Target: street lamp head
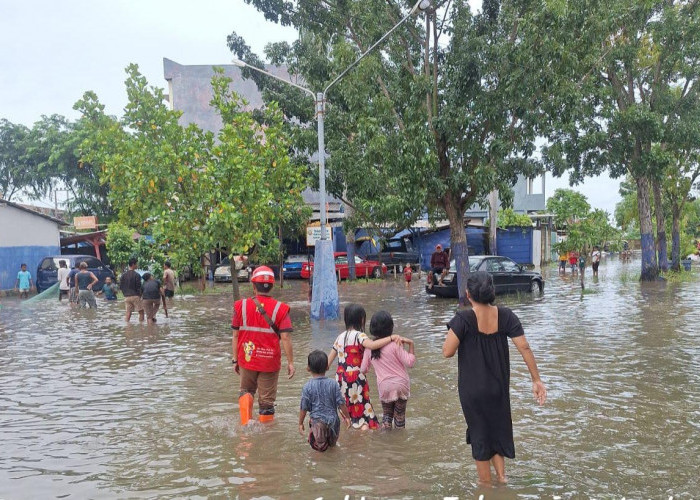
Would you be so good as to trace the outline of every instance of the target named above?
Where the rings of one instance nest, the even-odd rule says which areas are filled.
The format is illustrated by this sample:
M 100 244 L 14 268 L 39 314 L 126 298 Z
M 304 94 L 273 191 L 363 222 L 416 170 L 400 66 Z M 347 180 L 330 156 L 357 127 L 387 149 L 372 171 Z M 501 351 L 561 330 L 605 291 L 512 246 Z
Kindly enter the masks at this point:
M 241 68 L 247 66 L 247 64 L 241 60 L 237 58 L 235 58 L 231 61 L 234 66 L 241 67 Z
M 410 14 L 413 14 L 419 10 L 423 12 L 431 8 L 431 4 L 430 0 L 418 0 L 411 10 Z

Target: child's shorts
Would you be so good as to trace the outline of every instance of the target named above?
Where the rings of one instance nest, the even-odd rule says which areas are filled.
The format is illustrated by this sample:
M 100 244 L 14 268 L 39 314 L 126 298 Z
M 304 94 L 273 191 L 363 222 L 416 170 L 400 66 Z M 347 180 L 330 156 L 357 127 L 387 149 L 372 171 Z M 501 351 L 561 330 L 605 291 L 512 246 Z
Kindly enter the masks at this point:
M 309 443 L 313 449 L 321 452 L 325 451 L 330 447 L 335 446 L 337 442 L 340 424 L 338 420 L 334 425 L 330 425 L 323 422 L 310 419 L 309 426 L 310 426 Z

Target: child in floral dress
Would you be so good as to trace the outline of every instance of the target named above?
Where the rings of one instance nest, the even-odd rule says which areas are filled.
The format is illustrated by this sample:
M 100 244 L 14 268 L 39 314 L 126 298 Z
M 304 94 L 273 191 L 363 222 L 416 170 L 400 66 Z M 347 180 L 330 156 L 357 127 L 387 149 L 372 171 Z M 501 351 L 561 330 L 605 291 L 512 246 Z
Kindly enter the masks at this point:
M 344 318 L 346 330 L 337 337 L 328 357 L 328 364 L 329 368 L 336 356 L 338 357 L 338 365 L 336 373 L 336 379 L 346 400 L 346 405 L 354 428 L 365 430 L 379 428 L 379 423 L 370 401 L 369 386 L 365 377 L 360 371 L 365 349 L 379 349 L 394 341 L 400 344 L 402 339 L 399 335 L 393 335 L 375 340 L 370 340 L 364 332 L 366 320 L 366 313 L 363 307 L 357 304 L 349 304 L 344 311 Z

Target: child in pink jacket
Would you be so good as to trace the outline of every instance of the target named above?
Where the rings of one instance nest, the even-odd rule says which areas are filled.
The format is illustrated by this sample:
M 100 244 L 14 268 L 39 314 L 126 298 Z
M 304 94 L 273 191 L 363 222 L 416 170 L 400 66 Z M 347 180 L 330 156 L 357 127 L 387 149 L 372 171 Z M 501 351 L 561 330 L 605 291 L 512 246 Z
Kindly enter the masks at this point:
M 379 349 L 365 350 L 361 368 L 361 373 L 366 373 L 373 365 L 377 378 L 379 396 L 383 410 L 382 428 L 387 429 L 392 429 L 392 422 L 397 429 L 405 427 L 405 413 L 408 399 L 410 395 L 410 381 L 407 369 L 415 364 L 414 345 L 413 340 L 402 337 L 402 343 L 407 344 L 409 348 L 408 352 L 396 343 L 392 342 Z M 370 333 L 376 339 L 390 337 L 393 332 L 393 319 L 387 311 L 379 311 L 372 316 L 370 324 Z

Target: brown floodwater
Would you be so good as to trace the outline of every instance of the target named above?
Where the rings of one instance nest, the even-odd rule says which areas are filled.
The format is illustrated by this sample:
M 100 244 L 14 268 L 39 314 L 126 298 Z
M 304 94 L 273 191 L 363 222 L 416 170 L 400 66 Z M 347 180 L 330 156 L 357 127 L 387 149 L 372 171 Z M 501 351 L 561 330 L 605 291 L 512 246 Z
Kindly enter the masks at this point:
M 405 432 L 342 431 L 338 447 L 323 454 L 313 451 L 297 431 L 298 407 L 308 351 L 318 348 L 327 351 L 342 328 L 340 322 L 309 322 L 306 282 L 290 281 L 274 294 L 291 305 L 295 329 L 293 339 L 297 376 L 280 381 L 275 423 L 265 426 L 256 422 L 242 429 L 237 420 L 238 379 L 231 369 L 230 322 L 231 299 L 228 293 L 176 297 L 168 320 L 160 316 L 157 326 L 123 323 L 123 303 L 100 303 L 98 312 L 78 311 L 52 300 L 22 306 L 17 300 L 4 299 L 0 318 L 0 498 L 300 498 L 441 498 L 445 496 L 499 498 L 700 498 L 700 327 L 700 282 L 639 284 L 639 262 L 622 263 L 613 258 L 603 261 L 597 281 L 587 274 L 587 292 L 582 294 L 576 280 L 558 275 L 554 266 L 542 270 L 547 280 L 544 296 L 525 294 L 498 298 L 520 316 L 550 395 L 545 407 L 538 407 L 532 397 L 527 370 L 515 348 L 511 348 L 511 394 L 517 459 L 506 461 L 509 484 L 491 489 L 478 489 L 456 387 L 456 359 L 443 359 L 441 349 L 446 323 L 456 311 L 456 301 L 427 297 L 419 281 L 407 290 L 401 280 L 347 283 L 340 285 L 341 304 L 360 302 L 370 314 L 384 308 L 394 316 L 397 333 L 415 338 L 417 361 L 411 372 L 412 387 Z M 376 412 L 381 413 L 374 378 L 370 377 Z

